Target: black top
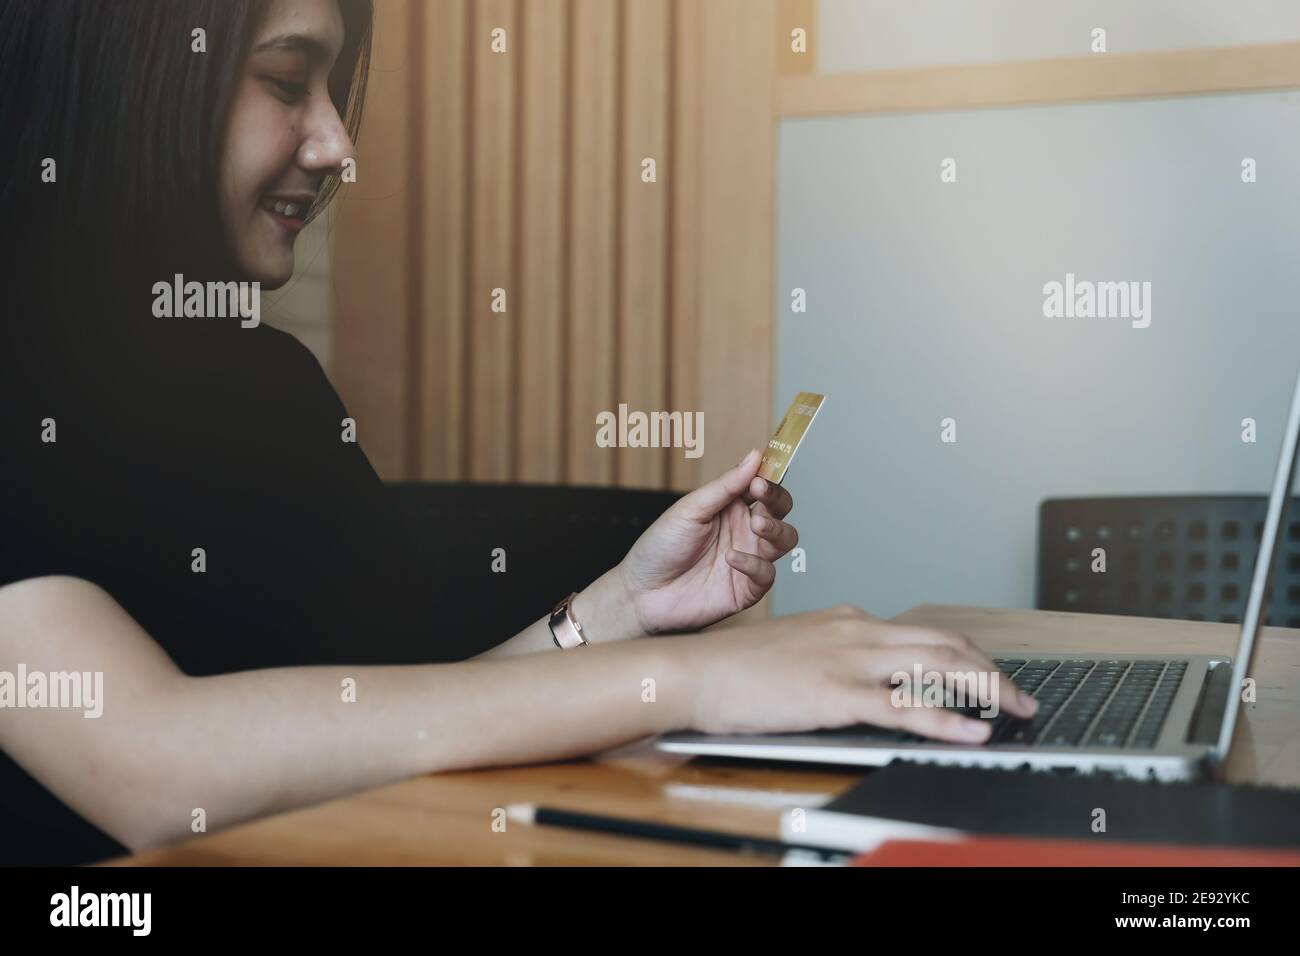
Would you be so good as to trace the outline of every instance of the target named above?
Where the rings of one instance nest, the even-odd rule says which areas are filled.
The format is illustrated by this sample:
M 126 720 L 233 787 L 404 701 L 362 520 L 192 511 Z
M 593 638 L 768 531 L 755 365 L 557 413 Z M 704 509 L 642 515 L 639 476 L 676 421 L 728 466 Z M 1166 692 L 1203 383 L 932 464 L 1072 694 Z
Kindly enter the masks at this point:
M 155 319 L 147 323 L 45 324 L 8 313 L 0 324 L 0 585 L 50 573 L 81 577 L 105 589 L 188 675 L 201 675 L 275 666 L 428 662 L 443 659 L 434 643 L 433 601 L 427 569 L 416 569 L 395 506 L 357 443 L 343 441 L 345 410 L 312 354 L 292 337 L 263 325 L 245 330 L 235 320 Z M 122 848 L 79 818 L 6 756 L 0 753 L 0 863 L 74 863 L 124 852 Z M 105 707 L 112 708 L 113 684 L 105 680 Z M 206 571 L 194 571 L 198 548 L 203 549 Z

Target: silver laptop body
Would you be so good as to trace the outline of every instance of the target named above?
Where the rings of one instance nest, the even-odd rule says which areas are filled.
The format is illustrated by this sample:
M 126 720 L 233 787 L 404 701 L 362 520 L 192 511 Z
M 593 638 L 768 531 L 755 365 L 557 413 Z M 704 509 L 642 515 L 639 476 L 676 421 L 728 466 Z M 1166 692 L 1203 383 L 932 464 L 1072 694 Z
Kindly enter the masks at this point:
M 997 738 L 980 746 L 926 740 L 915 735 L 863 726 L 803 733 L 743 735 L 670 734 L 659 739 L 657 746 L 666 752 L 754 759 L 876 766 L 898 759 L 969 766 L 1111 772 L 1134 777 L 1179 780 L 1210 774 L 1226 759 L 1234 730 L 1243 683 L 1252 664 L 1282 521 L 1294 477 L 1300 432 L 1300 374 L 1293 395 L 1235 656 L 1072 652 L 1065 654 L 990 653 L 991 658 L 1020 685 L 1025 675 L 1048 674 L 1037 687 L 1048 687 L 1051 679 L 1069 674 L 1099 677 L 1114 673 L 1112 697 L 1124 688 L 1125 681 L 1142 681 L 1139 687 L 1153 687 L 1121 741 L 1103 731 L 1110 699 L 1075 737 L 1075 727 L 1055 728 L 1067 719 L 1075 694 L 1068 696 L 1036 733 L 1032 744 Z

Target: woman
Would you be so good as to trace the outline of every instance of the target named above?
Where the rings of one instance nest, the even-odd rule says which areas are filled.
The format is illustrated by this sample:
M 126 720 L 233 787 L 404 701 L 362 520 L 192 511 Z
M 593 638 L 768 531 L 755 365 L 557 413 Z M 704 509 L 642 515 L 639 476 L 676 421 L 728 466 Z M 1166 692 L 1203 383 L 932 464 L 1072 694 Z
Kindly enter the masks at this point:
M 993 671 L 992 663 L 959 634 L 883 623 L 850 606 L 711 633 L 641 641 L 647 635 L 695 631 L 755 604 L 773 583 L 775 561 L 796 544 L 788 491 L 757 478 L 757 452 L 678 502 L 644 533 L 621 562 L 580 593 L 571 607 L 591 646 L 558 650 L 545 614 L 516 636 L 473 634 L 473 610 L 434 590 L 406 553 L 402 526 L 358 445 L 339 439 L 346 412 L 313 358 L 292 338 L 251 321 L 179 315 L 158 306 L 158 283 L 254 281 L 273 289 L 292 277 L 296 232 L 329 201 L 351 152 L 365 86 L 371 15 L 369 0 L 119 0 L 115 3 L 0 0 L 0 108 L 9 166 L 0 187 L 5 235 L 0 463 L 9 485 L 0 505 L 0 673 L 103 675 L 100 707 L 0 706 L 0 852 L 10 862 L 74 862 L 185 837 L 201 818 L 208 830 L 424 772 L 574 757 L 662 731 L 775 732 L 871 722 L 953 740 L 982 740 L 988 729 L 947 711 L 892 708 L 887 678 L 898 670 Z M 656 679 L 656 703 L 641 701 L 644 678 Z M 1017 698 L 1005 706 L 1023 716 L 1033 705 Z

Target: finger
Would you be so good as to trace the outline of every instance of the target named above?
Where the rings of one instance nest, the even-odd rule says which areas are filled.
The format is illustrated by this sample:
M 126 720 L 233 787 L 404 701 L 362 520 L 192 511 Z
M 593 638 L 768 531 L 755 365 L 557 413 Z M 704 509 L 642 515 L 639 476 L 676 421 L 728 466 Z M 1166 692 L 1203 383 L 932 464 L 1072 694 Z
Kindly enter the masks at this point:
M 950 647 L 967 651 L 977 656 L 984 666 L 990 668 L 994 666 L 991 659 L 965 635 L 956 631 L 910 625 L 890 625 L 879 630 L 874 639 L 881 644 L 927 644 Z
M 862 696 L 860 718 L 865 723 L 887 728 L 914 732 L 927 737 L 961 743 L 984 743 L 991 733 L 990 722 L 966 717 L 953 711 L 930 707 L 900 707 L 895 705 L 888 692 L 874 691 Z
M 759 540 L 758 554 L 768 560 L 773 560 L 782 556 L 795 547 L 798 541 L 798 533 L 793 525 L 765 515 L 753 514 L 750 519 L 751 528 Z
M 998 697 L 999 703 L 1018 716 L 1028 718 L 1036 714 L 1040 706 L 1037 700 L 1027 693 L 1018 689 L 1010 677 L 999 671 L 997 677 Z
M 910 680 L 918 666 L 922 672 L 937 672 L 945 674 L 977 675 L 981 673 L 991 674 L 995 669 L 962 649 L 930 644 L 904 644 L 862 649 L 861 655 L 862 665 L 861 675 L 863 680 L 888 683 L 895 674 L 904 673 Z
M 770 562 L 752 554 L 729 548 L 725 555 L 725 559 L 729 566 L 743 574 L 765 591 L 771 586 L 775 577 L 775 566 Z
M 793 502 L 791 494 L 780 485 L 755 475 L 750 481 L 748 485 L 746 498 L 751 504 L 756 502 L 764 506 L 769 514 L 779 519 L 784 517 L 792 510 Z
M 908 683 L 914 683 L 920 669 L 922 682 L 937 681 L 941 675 L 944 692 L 961 690 L 961 706 L 986 708 L 1000 712 L 1004 708 L 1016 716 L 1030 717 L 1037 711 L 1038 703 L 1014 687 L 996 666 L 982 664 L 979 658 L 960 648 L 930 644 L 926 645 L 903 645 L 867 651 L 862 658 L 864 679 L 894 684 L 897 677 L 902 674 Z
M 755 476 L 761 457 L 755 448 L 737 465 L 675 502 L 669 510 L 691 520 L 707 522 L 743 494 L 751 479 Z

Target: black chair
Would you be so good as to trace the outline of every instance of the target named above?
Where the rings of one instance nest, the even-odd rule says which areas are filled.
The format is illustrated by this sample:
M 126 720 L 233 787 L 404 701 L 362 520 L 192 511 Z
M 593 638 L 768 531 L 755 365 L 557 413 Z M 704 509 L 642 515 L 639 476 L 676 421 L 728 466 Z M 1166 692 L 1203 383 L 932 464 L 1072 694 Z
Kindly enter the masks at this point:
M 622 559 L 637 538 L 680 495 L 673 492 L 548 485 L 427 483 L 397 483 L 389 486 L 411 528 L 419 562 L 428 570 L 427 584 L 432 594 L 455 595 L 457 605 L 474 609 L 472 620 L 463 621 L 465 657 L 482 649 L 483 639 L 499 640 L 528 626 L 572 590 L 580 590 Z M 505 573 L 493 572 L 493 551 L 504 549 Z
M 1037 604 L 1042 609 L 1238 623 L 1245 610 L 1268 499 L 1256 496 L 1180 496 L 1049 499 L 1041 504 Z M 1300 628 L 1300 499 L 1293 499 L 1284 515 L 1266 611 L 1268 625 Z M 1105 549 L 1106 573 L 1092 571 L 1094 549 Z

